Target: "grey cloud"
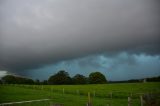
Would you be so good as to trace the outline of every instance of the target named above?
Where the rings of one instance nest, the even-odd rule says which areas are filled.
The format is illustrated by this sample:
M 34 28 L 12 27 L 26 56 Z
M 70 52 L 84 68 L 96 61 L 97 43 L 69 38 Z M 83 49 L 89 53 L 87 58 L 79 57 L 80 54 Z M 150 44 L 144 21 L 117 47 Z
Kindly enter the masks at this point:
M 119 52 L 121 53 L 117 53 L 111 56 L 112 55 L 104 54 L 100 54 L 84 57 L 86 58 L 77 59 L 78 63 L 79 66 L 82 67 L 89 67 L 97 69 L 102 69 L 102 68 L 107 70 L 112 71 L 116 69 L 118 67 L 125 64 L 125 65 L 129 65 L 133 66 L 132 65 L 136 66 L 137 65 L 137 61 L 135 57 L 137 55 L 133 54 L 129 54 L 126 52 Z
M 120 52 L 122 53 L 117 53 L 113 55 L 105 54 L 98 54 L 90 56 L 85 56 L 87 57 L 73 59 L 59 62 L 56 64 L 52 64 L 39 69 L 34 69 L 26 71 L 28 72 L 27 76 L 30 76 L 34 78 L 42 79 L 46 79 L 51 75 L 62 69 L 67 71 L 69 72 L 71 76 L 73 76 L 78 73 L 88 76 L 91 72 L 95 71 L 99 71 L 106 75 L 107 79 L 110 80 L 124 80 L 140 78 L 151 77 L 160 75 L 160 70 L 159 72 L 160 66 L 160 55 L 156 55 L 138 54 L 132 54 L 125 52 Z M 23 74 L 21 73 L 21 75 L 25 75 Z
M 92 67 L 97 68 L 102 67 L 98 60 L 99 60 L 99 56 L 97 56 L 93 55 L 95 56 L 90 56 L 86 58 L 79 59 L 78 64 L 80 67 Z
M 160 41 L 159 43 L 160 35 L 160 10 L 159 6 L 160 2 L 157 0 L 138 0 L 140 1 L 126 0 L 117 1 L 115 0 L 110 1 L 108 0 L 86 0 L 82 1 L 76 0 L 68 0 L 70 1 L 63 0 L 59 1 L 45 0 L 16 0 L 12 1 L 6 0 L 1 0 L 0 7 L 0 51 L 0 68 L 5 68 L 9 70 L 23 70 L 35 68 L 40 67 L 44 65 L 56 62 L 63 60 L 75 58 L 88 55 L 93 54 L 104 52 L 117 52 L 129 50 L 134 50 L 130 52 L 136 52 L 138 51 L 146 53 L 150 53 L 154 48 L 154 54 L 159 54 L 159 50 Z M 147 45 L 156 45 L 151 47 L 150 46 L 151 50 L 147 51 L 148 49 Z

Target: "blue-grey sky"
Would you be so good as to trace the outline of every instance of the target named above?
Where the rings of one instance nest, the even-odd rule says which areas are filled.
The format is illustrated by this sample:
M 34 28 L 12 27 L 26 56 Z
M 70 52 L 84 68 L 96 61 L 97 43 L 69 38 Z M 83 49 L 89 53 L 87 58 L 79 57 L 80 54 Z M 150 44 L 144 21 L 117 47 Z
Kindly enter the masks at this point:
M 119 0 L 121 1 L 113 0 L 47 0 L 13 0 L 15 1 L 7 0 L 1 0 L 0 3 L 0 71 L 0 77 L 9 74 L 16 74 L 33 78 L 46 79 L 51 75 L 62 69 L 68 71 L 72 76 L 79 73 L 87 76 L 90 72 L 97 71 L 104 73 L 109 80 L 123 80 L 128 79 L 150 77 L 160 75 L 160 6 L 160 0 Z
M 143 78 L 156 76 L 160 75 L 160 56 L 158 55 L 155 56 L 143 54 L 129 54 L 125 52 L 120 52 L 122 53 L 115 54 L 112 56 L 106 54 L 102 54 L 92 55 L 81 58 L 74 59 L 65 61 L 62 61 L 56 64 L 52 64 L 44 67 L 42 68 L 27 70 L 32 73 L 30 75 L 30 76 L 36 79 L 37 77 L 37 79 L 41 77 L 42 79 L 46 79 L 51 75 L 55 73 L 60 70 L 65 70 L 69 72 L 71 76 L 73 76 L 78 73 L 88 76 L 91 72 L 98 71 L 102 72 L 107 78 L 109 80 L 119 80 L 138 79 Z

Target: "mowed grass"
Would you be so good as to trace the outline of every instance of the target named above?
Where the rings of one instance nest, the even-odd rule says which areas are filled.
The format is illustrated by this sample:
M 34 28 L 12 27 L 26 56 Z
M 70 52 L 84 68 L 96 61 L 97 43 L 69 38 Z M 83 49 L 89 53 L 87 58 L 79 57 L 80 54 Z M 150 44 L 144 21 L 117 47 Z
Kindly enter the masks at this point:
M 0 103 L 14 102 L 21 101 L 31 100 L 44 99 L 51 99 L 48 101 L 37 102 L 29 103 L 24 103 L 23 106 L 49 106 L 56 103 L 64 104 L 64 106 L 85 106 L 87 102 L 87 95 L 89 91 L 91 94 L 91 100 L 93 104 L 93 106 L 107 106 L 107 104 L 111 104 L 113 106 L 124 106 L 128 104 L 127 100 L 128 96 L 132 96 L 132 106 L 138 106 L 140 105 L 140 101 L 139 96 L 143 93 L 148 93 L 159 94 L 160 92 L 160 82 L 156 82 L 158 83 L 132 83 L 112 84 L 105 84 L 85 85 L 0 85 Z M 17 104 L 14 106 L 21 106 L 22 104 L 17 105 Z

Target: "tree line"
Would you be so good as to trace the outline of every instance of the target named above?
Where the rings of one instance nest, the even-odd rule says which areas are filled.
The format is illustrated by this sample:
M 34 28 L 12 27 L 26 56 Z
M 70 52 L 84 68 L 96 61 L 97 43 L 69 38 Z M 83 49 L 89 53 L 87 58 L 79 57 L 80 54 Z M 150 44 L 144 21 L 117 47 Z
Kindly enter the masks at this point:
M 114 81 L 108 81 L 108 83 L 133 83 L 146 82 L 160 82 L 160 76 L 155 77 L 146 78 L 138 79 L 132 79 L 128 80 Z
M 80 74 L 76 74 L 75 76 L 71 77 L 70 77 L 69 73 L 63 70 L 60 70 L 60 71 L 54 74 L 48 78 L 48 80 L 41 81 L 37 79 L 37 80 L 34 81 L 33 79 L 25 78 L 18 76 L 11 75 L 7 75 L 3 77 L 2 78 L 0 81 L 1 85 L 2 83 L 5 84 L 27 84 L 44 85 L 49 85 L 47 84 L 54 85 L 66 85 L 73 84 L 71 85 L 82 84 L 103 84 L 107 83 L 107 79 L 106 78 L 102 73 L 98 72 L 94 72 L 90 73 L 88 77 L 85 76 Z
M 18 76 L 11 75 L 7 75 L 1 78 L 3 79 L 0 80 L 0 84 L 27 84 L 34 85 L 32 84 L 37 85 L 67 85 L 71 84 L 69 85 L 87 84 L 97 84 L 114 83 L 131 83 L 144 82 L 144 80 L 147 82 L 160 82 L 160 76 L 156 77 L 147 78 L 141 79 L 134 79 L 122 81 L 107 81 L 106 77 L 101 73 L 99 72 L 94 72 L 90 73 L 88 77 L 85 76 L 80 74 L 76 74 L 75 76 L 71 77 L 70 77 L 69 73 L 63 70 L 60 70 L 60 71 L 54 74 L 47 79 L 49 80 L 45 80 L 41 81 L 37 79 L 35 80 L 31 79 Z

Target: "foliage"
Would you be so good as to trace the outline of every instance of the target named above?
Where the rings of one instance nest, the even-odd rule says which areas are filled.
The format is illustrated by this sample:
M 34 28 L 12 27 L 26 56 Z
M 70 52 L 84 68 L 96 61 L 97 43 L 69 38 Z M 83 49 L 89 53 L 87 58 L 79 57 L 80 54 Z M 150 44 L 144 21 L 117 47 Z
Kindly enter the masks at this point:
M 135 79 L 120 81 L 107 81 L 105 77 L 102 73 L 98 72 L 94 72 L 90 73 L 89 77 L 88 78 L 80 74 L 76 74 L 72 79 L 69 75 L 67 71 L 62 70 L 53 75 L 47 80 L 39 81 L 41 80 L 37 79 L 34 82 L 32 79 L 20 77 L 20 76 L 7 75 L 1 78 L 3 79 L 0 80 L 0 84 L 4 83 L 5 84 L 30 84 L 41 85 L 56 84 L 60 85 L 65 84 L 77 84 L 75 85 L 80 84 L 104 84 L 108 82 L 109 83 L 131 83 L 142 82 L 145 80 L 143 79 Z M 148 82 L 160 82 L 160 76 L 157 77 L 147 78 L 144 79 Z
M 5 84 L 34 84 L 34 81 L 32 79 L 20 77 L 19 76 L 7 75 L 3 77 L 2 78 L 2 82 Z
M 107 83 L 107 81 L 105 77 L 102 73 L 98 72 L 94 72 L 90 74 L 89 77 L 89 83 L 92 84 L 103 84 Z
M 35 80 L 35 85 L 40 85 L 40 80 L 38 79 Z
M 53 75 L 48 79 L 48 83 L 51 84 L 63 85 L 64 84 L 71 84 L 72 82 L 72 80 L 69 75 L 67 71 L 66 73 L 64 70 L 62 70 L 57 73 Z
M 156 77 L 148 78 L 146 80 L 149 82 L 160 82 L 160 76 Z
M 87 82 L 87 78 L 85 76 L 78 74 L 76 74 L 72 79 L 74 84 L 86 84 Z
M 45 80 L 40 83 L 43 85 L 48 85 L 48 82 L 49 81 Z

